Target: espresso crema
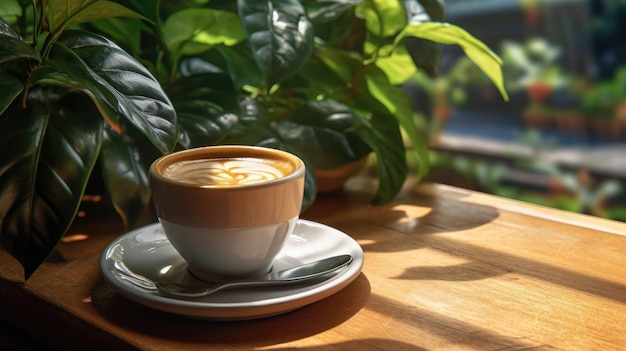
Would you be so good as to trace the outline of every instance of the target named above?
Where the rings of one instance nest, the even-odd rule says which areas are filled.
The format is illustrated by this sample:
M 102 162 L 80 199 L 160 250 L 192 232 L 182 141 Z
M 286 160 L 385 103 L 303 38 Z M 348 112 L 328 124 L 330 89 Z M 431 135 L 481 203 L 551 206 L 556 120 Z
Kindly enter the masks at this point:
M 266 182 L 281 178 L 292 172 L 293 170 L 289 163 L 283 161 L 271 159 L 251 158 L 218 158 L 214 159 L 197 159 L 180 161 L 167 166 L 163 171 L 163 176 L 170 179 L 186 183 L 200 185 L 223 186 L 232 186 L 243 185 Z

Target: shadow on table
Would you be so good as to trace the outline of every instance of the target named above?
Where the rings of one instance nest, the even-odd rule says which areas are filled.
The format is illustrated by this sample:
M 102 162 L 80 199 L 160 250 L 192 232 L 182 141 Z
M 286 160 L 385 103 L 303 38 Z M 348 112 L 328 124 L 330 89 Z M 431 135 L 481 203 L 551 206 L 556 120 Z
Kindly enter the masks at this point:
M 284 343 L 308 337 L 317 334 L 341 324 L 357 313 L 366 303 L 371 293 L 370 283 L 362 272 L 352 283 L 342 290 L 327 298 L 292 312 L 268 318 L 244 321 L 212 321 L 196 320 L 155 310 L 133 302 L 116 293 L 103 279 L 92 289 L 92 303 L 98 312 L 115 325 L 121 327 L 117 335 L 122 337 L 129 330 L 162 340 L 182 341 L 186 344 L 241 345 L 259 347 Z
M 527 258 L 521 253 L 516 254 L 474 244 L 468 239 L 479 234 L 471 231 L 498 219 L 500 215 L 498 208 L 466 200 L 473 195 L 471 191 L 449 187 L 441 187 L 425 184 L 411 187 L 409 191 L 404 192 L 392 203 L 382 206 L 355 206 L 344 212 L 338 211 L 335 216 L 324 217 L 325 223 L 347 233 L 358 241 L 366 253 L 382 253 L 407 252 L 427 248 L 460 258 L 467 262 L 432 266 L 422 264 L 409 268 L 393 279 L 420 280 L 470 281 L 497 277 L 509 274 L 519 274 L 562 286 L 577 291 L 581 291 L 620 302 L 625 302 L 624 285 Z M 539 246 L 544 238 L 538 234 L 534 239 Z M 322 197 L 322 201 L 332 202 L 332 198 L 326 199 Z
M 431 246 L 439 234 L 464 231 L 483 226 L 497 219 L 500 215 L 497 208 L 480 204 L 462 201 L 469 193 L 461 191 L 456 192 L 448 190 L 443 197 L 434 193 L 429 196 L 401 196 L 393 202 L 382 206 L 360 206 L 341 211 L 337 210 L 335 215 L 322 216 L 314 212 L 306 212 L 305 219 L 317 220 L 317 216 L 323 219 L 323 223 L 340 230 L 357 240 L 365 252 L 389 252 L 410 251 Z M 321 201 L 333 202 L 322 197 Z M 322 206 L 327 207 L 327 203 Z
M 385 350 L 396 351 L 400 350 L 413 351 L 417 351 L 428 350 L 428 349 L 417 346 L 399 341 L 387 339 L 374 338 L 370 339 L 366 338 L 362 338 L 357 340 L 331 344 L 326 344 L 318 346 L 304 347 L 298 347 L 297 350 L 312 351 L 322 350 L 326 351 L 331 350 L 358 350 L 362 349 L 379 350 Z M 272 348 L 272 350 L 292 350 L 295 348 L 287 346 L 283 348 Z
M 486 326 L 479 326 L 468 321 L 462 320 L 453 316 L 446 315 L 445 311 L 439 312 L 427 309 L 417 309 L 411 314 L 404 315 L 405 319 L 401 321 L 417 329 L 432 338 L 440 338 L 445 341 L 446 347 L 450 349 L 489 350 L 509 350 L 554 349 L 549 345 L 545 345 L 530 338 L 522 338 L 498 333 Z M 401 302 L 381 295 L 372 294 L 368 307 L 381 314 L 389 313 L 389 311 L 400 311 L 408 307 Z

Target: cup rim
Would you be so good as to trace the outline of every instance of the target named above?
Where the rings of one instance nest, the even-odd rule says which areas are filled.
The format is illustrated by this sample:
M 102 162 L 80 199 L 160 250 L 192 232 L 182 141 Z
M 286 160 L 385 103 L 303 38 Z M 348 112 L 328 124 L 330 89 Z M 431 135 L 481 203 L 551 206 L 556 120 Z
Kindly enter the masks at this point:
M 214 145 L 187 149 L 170 153 L 157 158 L 150 166 L 149 170 L 150 176 L 161 182 L 175 186 L 200 189 L 223 190 L 229 191 L 256 188 L 264 188 L 291 181 L 305 175 L 305 164 L 301 158 L 294 154 L 286 151 L 267 147 L 242 145 Z M 280 178 L 268 181 L 248 184 L 230 185 L 193 184 L 168 178 L 162 175 L 157 169 L 161 164 L 167 162 L 173 158 L 184 160 L 186 155 L 198 153 L 202 153 L 202 151 L 211 151 L 228 150 L 249 150 L 276 154 L 289 159 L 293 162 L 296 167 L 294 171 Z M 233 156 L 238 157 L 243 157 L 238 153 L 233 151 Z

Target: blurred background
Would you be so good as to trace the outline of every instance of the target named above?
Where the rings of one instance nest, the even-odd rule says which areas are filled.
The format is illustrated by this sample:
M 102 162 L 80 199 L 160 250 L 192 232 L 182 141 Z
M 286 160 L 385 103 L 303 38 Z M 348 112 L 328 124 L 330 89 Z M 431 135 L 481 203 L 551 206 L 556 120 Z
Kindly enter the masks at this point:
M 505 102 L 488 78 L 455 47 L 444 47 L 441 70 L 436 78 L 418 75 L 405 87 L 415 102 L 419 122 L 428 136 L 432 151 L 433 168 L 429 176 L 430 180 L 482 191 L 520 200 L 626 222 L 626 0 L 446 0 L 446 21 L 459 25 L 484 42 L 503 59 L 504 80 L 511 101 Z

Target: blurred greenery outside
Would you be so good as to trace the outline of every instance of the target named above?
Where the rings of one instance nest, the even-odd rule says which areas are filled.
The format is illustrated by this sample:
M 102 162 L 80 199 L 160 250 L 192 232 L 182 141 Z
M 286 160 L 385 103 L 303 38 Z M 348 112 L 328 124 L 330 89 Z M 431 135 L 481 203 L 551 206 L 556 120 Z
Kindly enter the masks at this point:
M 561 162 L 547 156 L 562 147 L 548 136 L 555 135 L 577 143 L 579 147 L 610 145 L 615 148 L 626 147 L 626 61 L 623 56 L 612 55 L 621 59 L 609 70 L 598 52 L 589 53 L 595 60 L 595 69 L 581 72 L 562 64 L 564 56 L 571 55 L 561 42 L 554 42 L 540 25 L 532 25 L 527 22 L 522 24 L 527 32 L 524 39 L 502 37 L 497 46 L 490 46 L 502 59 L 507 91 L 512 98 L 508 103 L 503 101 L 486 76 L 467 60 L 461 57 L 452 63 L 434 79 L 424 75 L 414 76 L 409 93 L 420 102 L 416 119 L 431 147 L 432 168 L 427 179 L 537 204 L 626 222 L 626 169 L 621 165 L 616 172 L 606 172 L 596 168 L 597 164 L 610 163 L 612 159 L 578 154 L 579 163 Z M 523 145 L 526 152 L 515 152 L 505 143 L 498 149 L 471 151 L 445 145 L 446 130 L 453 114 L 469 110 L 474 114 L 502 114 L 501 118 L 513 119 L 518 127 L 516 144 Z M 621 30 L 621 20 L 614 17 L 626 14 L 626 4 L 622 1 L 607 1 L 601 11 L 595 11 L 582 30 L 589 35 L 590 40 L 605 40 Z M 584 1 L 515 1 L 522 16 L 526 16 L 530 5 L 537 21 L 549 22 L 554 30 L 555 22 L 550 16 L 555 10 L 549 3 L 565 3 L 591 13 L 590 4 Z M 471 6 L 474 1 L 446 1 L 447 6 L 457 4 Z M 626 43 L 616 43 L 613 36 L 614 48 L 624 54 Z M 480 36 L 481 29 L 465 25 L 466 29 Z

